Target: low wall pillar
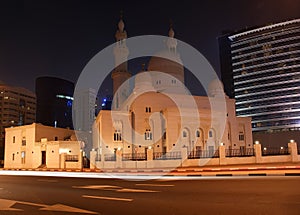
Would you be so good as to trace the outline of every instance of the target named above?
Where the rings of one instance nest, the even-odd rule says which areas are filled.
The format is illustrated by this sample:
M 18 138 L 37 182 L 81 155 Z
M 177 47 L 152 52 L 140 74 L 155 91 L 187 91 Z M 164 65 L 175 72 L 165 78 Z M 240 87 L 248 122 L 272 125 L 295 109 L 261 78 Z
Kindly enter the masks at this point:
M 291 157 L 291 161 L 294 162 L 298 162 L 298 158 L 297 143 L 295 141 L 291 140 L 288 144 L 289 152 Z
M 90 154 L 90 169 L 94 169 L 92 170 L 96 169 L 96 161 L 97 151 L 91 151 Z
M 255 162 L 258 163 L 262 163 L 262 155 L 261 148 L 261 144 L 257 143 L 255 143 L 254 146 L 255 158 Z
M 225 147 L 224 145 L 220 145 L 219 148 L 219 164 L 222 165 L 226 165 L 227 164 L 226 160 Z
M 116 166 L 114 167 L 118 168 L 121 168 L 122 166 L 122 150 L 119 150 L 119 148 L 116 152 Z

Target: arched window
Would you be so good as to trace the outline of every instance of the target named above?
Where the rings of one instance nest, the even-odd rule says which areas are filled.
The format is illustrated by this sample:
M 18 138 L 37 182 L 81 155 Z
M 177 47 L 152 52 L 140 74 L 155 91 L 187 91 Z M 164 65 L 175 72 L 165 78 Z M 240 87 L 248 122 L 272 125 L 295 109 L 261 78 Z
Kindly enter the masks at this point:
M 115 130 L 114 135 L 114 141 L 118 142 L 122 141 L 121 131 L 119 130 Z
M 196 137 L 199 138 L 201 133 L 200 134 L 200 130 L 197 130 L 196 133 Z
M 185 129 L 182 133 L 182 135 L 185 139 L 187 136 L 187 131 Z
M 213 138 L 214 136 L 214 131 L 215 130 L 211 129 L 209 131 L 209 138 Z
M 145 140 L 152 140 L 152 133 L 150 129 L 146 129 L 144 136 L 145 134 Z

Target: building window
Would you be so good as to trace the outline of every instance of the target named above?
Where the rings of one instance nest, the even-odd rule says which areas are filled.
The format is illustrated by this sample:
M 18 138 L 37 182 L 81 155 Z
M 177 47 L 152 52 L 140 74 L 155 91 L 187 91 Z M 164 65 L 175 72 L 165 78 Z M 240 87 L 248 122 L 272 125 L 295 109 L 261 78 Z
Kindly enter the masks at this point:
M 24 164 L 25 164 L 25 155 L 26 155 L 25 151 L 22 151 L 21 154 L 21 163 Z
M 13 152 L 12 157 L 13 162 L 15 159 L 15 154 Z
M 187 133 L 188 132 L 184 131 L 183 130 L 182 135 L 185 139 L 187 137 Z
M 55 141 L 58 141 L 58 137 L 56 135 L 54 138 Z
M 176 80 L 171 80 L 172 84 L 176 84 Z
M 152 140 L 152 133 L 150 129 L 146 129 L 144 136 L 145 134 L 145 140 Z
M 15 143 L 15 136 L 13 136 L 13 143 Z
M 146 107 L 146 113 L 151 113 L 151 107 Z
M 213 131 L 211 129 L 209 132 L 209 137 L 212 138 L 213 136 Z
M 200 130 L 197 130 L 196 133 L 196 137 L 199 138 L 200 136 Z
M 121 131 L 119 130 L 115 130 L 114 135 L 114 141 L 122 141 Z
M 22 146 L 26 146 L 26 138 L 24 137 L 22 137 Z
M 163 140 L 166 140 L 166 132 L 164 132 L 163 135 Z
M 241 132 L 239 134 L 239 141 L 244 141 L 244 134 L 245 133 Z

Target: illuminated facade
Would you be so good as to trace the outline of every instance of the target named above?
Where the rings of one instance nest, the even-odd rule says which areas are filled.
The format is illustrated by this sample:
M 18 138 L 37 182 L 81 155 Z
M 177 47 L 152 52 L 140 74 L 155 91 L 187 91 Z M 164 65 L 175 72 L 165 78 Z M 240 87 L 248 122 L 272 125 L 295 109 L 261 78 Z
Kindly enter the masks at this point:
M 24 88 L 5 85 L 4 83 L 0 83 L 0 160 L 3 160 L 4 150 L 5 128 L 9 127 L 30 124 L 35 122 L 36 116 L 36 97 L 34 93 Z
M 99 157 L 103 159 L 109 159 L 114 158 L 118 150 L 125 154 L 144 154 L 149 148 L 155 153 L 166 153 L 186 148 L 189 152 L 194 151 L 198 152 L 205 151 L 214 152 L 221 144 L 228 149 L 240 149 L 244 151 L 249 148 L 253 148 L 251 126 L 251 117 L 236 117 L 235 108 L 235 100 L 227 97 L 224 92 L 223 85 L 218 79 L 214 79 L 208 86 L 208 91 L 209 97 L 203 96 L 195 96 L 184 93 L 184 71 L 179 54 L 177 51 L 177 41 L 174 37 L 174 32 L 171 26 L 169 33 L 169 37 L 166 41 L 166 45 L 165 49 L 158 53 L 158 57 L 152 57 L 149 62 L 148 67 L 148 71 L 143 70 L 134 77 L 134 88 L 131 94 L 127 95 L 121 100 L 118 93 L 128 92 L 128 85 L 120 83 L 113 77 L 114 86 L 121 86 L 120 89 L 116 89 L 112 106 L 112 110 L 101 110 L 96 119 L 94 126 L 94 132 L 93 151 L 97 151 Z M 217 103 L 216 107 L 225 107 L 215 110 L 214 117 L 212 115 L 211 100 Z M 122 20 L 122 27 L 119 31 L 123 30 L 124 24 Z M 172 59 L 172 61 L 164 58 L 165 57 Z M 122 70 L 127 71 L 126 66 Z M 222 130 L 222 125 L 224 125 L 224 130 Z M 177 100 L 176 104 L 173 99 Z
M 219 38 L 221 64 L 222 80 L 225 86 L 225 90 L 228 95 L 236 100 L 236 112 L 238 116 L 247 116 L 252 117 L 252 127 L 253 131 L 267 131 L 298 130 L 300 127 L 300 19 L 289 21 L 270 25 L 254 29 L 226 35 Z
M 13 127 L 5 129 L 5 153 L 4 168 L 22 168 L 26 169 L 31 168 L 50 168 L 73 169 L 79 169 L 82 165 L 82 157 L 81 150 L 84 146 L 82 143 L 77 141 L 73 130 L 46 126 L 34 123 L 29 125 Z

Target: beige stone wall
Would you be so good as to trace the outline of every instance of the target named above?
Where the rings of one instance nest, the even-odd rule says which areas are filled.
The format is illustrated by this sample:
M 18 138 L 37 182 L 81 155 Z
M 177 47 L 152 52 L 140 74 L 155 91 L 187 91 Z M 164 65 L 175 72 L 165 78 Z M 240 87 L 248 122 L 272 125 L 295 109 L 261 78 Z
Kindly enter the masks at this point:
M 246 117 L 240 118 L 235 116 L 235 104 L 233 99 L 226 99 L 226 108 L 223 110 L 221 105 L 222 101 L 215 98 L 214 101 L 216 106 L 220 106 L 220 110 L 217 107 L 214 117 L 224 117 L 213 121 L 211 115 L 210 102 L 208 97 L 179 95 L 175 95 L 178 105 L 171 98 L 161 93 L 153 92 L 147 92 L 137 97 L 131 96 L 125 104 L 125 111 L 101 111 L 96 119 L 95 126 L 100 135 L 93 138 L 97 141 L 93 148 L 100 149 L 99 153 L 113 153 L 118 148 L 122 149 L 123 153 L 130 153 L 135 152 L 140 153 L 144 153 L 149 146 L 156 152 L 176 150 L 180 150 L 181 147 L 186 146 L 191 150 L 200 147 L 206 151 L 210 145 L 217 149 L 220 143 L 224 143 L 227 148 L 234 148 L 238 149 L 242 146 L 248 148 L 252 148 L 251 118 Z M 117 123 L 122 124 L 122 136 L 125 137 L 119 142 L 113 141 L 114 131 Z M 153 140 L 145 140 L 144 135 L 146 129 L 151 129 Z M 136 134 L 131 131 L 132 119 L 132 114 L 134 114 L 134 129 Z M 191 104 L 190 99 L 194 99 L 198 109 L 195 110 Z M 239 132 L 243 132 L 244 136 L 244 141 L 239 141 Z M 225 128 L 224 132 L 221 131 L 221 123 L 225 123 Z M 213 137 L 209 137 L 209 130 L 213 131 Z M 162 138 L 164 130 L 166 131 L 166 139 Z M 200 137 L 195 137 L 198 129 L 200 132 Z M 145 110 L 148 107 L 152 108 L 150 113 Z M 182 137 L 185 130 L 188 137 Z M 112 113 L 115 118 L 112 120 Z
M 46 155 L 46 168 L 60 168 L 62 160 L 60 154 L 63 153 L 74 155 L 80 155 L 80 143 L 77 141 L 62 141 L 65 137 L 74 133 L 72 130 L 64 129 L 59 129 L 41 125 L 37 124 L 31 124 L 33 125 L 20 126 L 6 129 L 6 138 L 5 159 L 4 168 L 38 168 L 42 163 L 42 151 L 45 151 Z M 46 139 L 49 137 L 53 140 L 56 135 L 60 140 L 56 141 Z M 77 164 L 69 164 L 74 167 L 74 165 L 80 167 L 80 162 L 77 162 Z M 22 145 L 22 140 L 26 140 L 26 145 Z M 36 141 L 37 138 L 40 141 Z M 15 138 L 15 142 L 13 141 Z

